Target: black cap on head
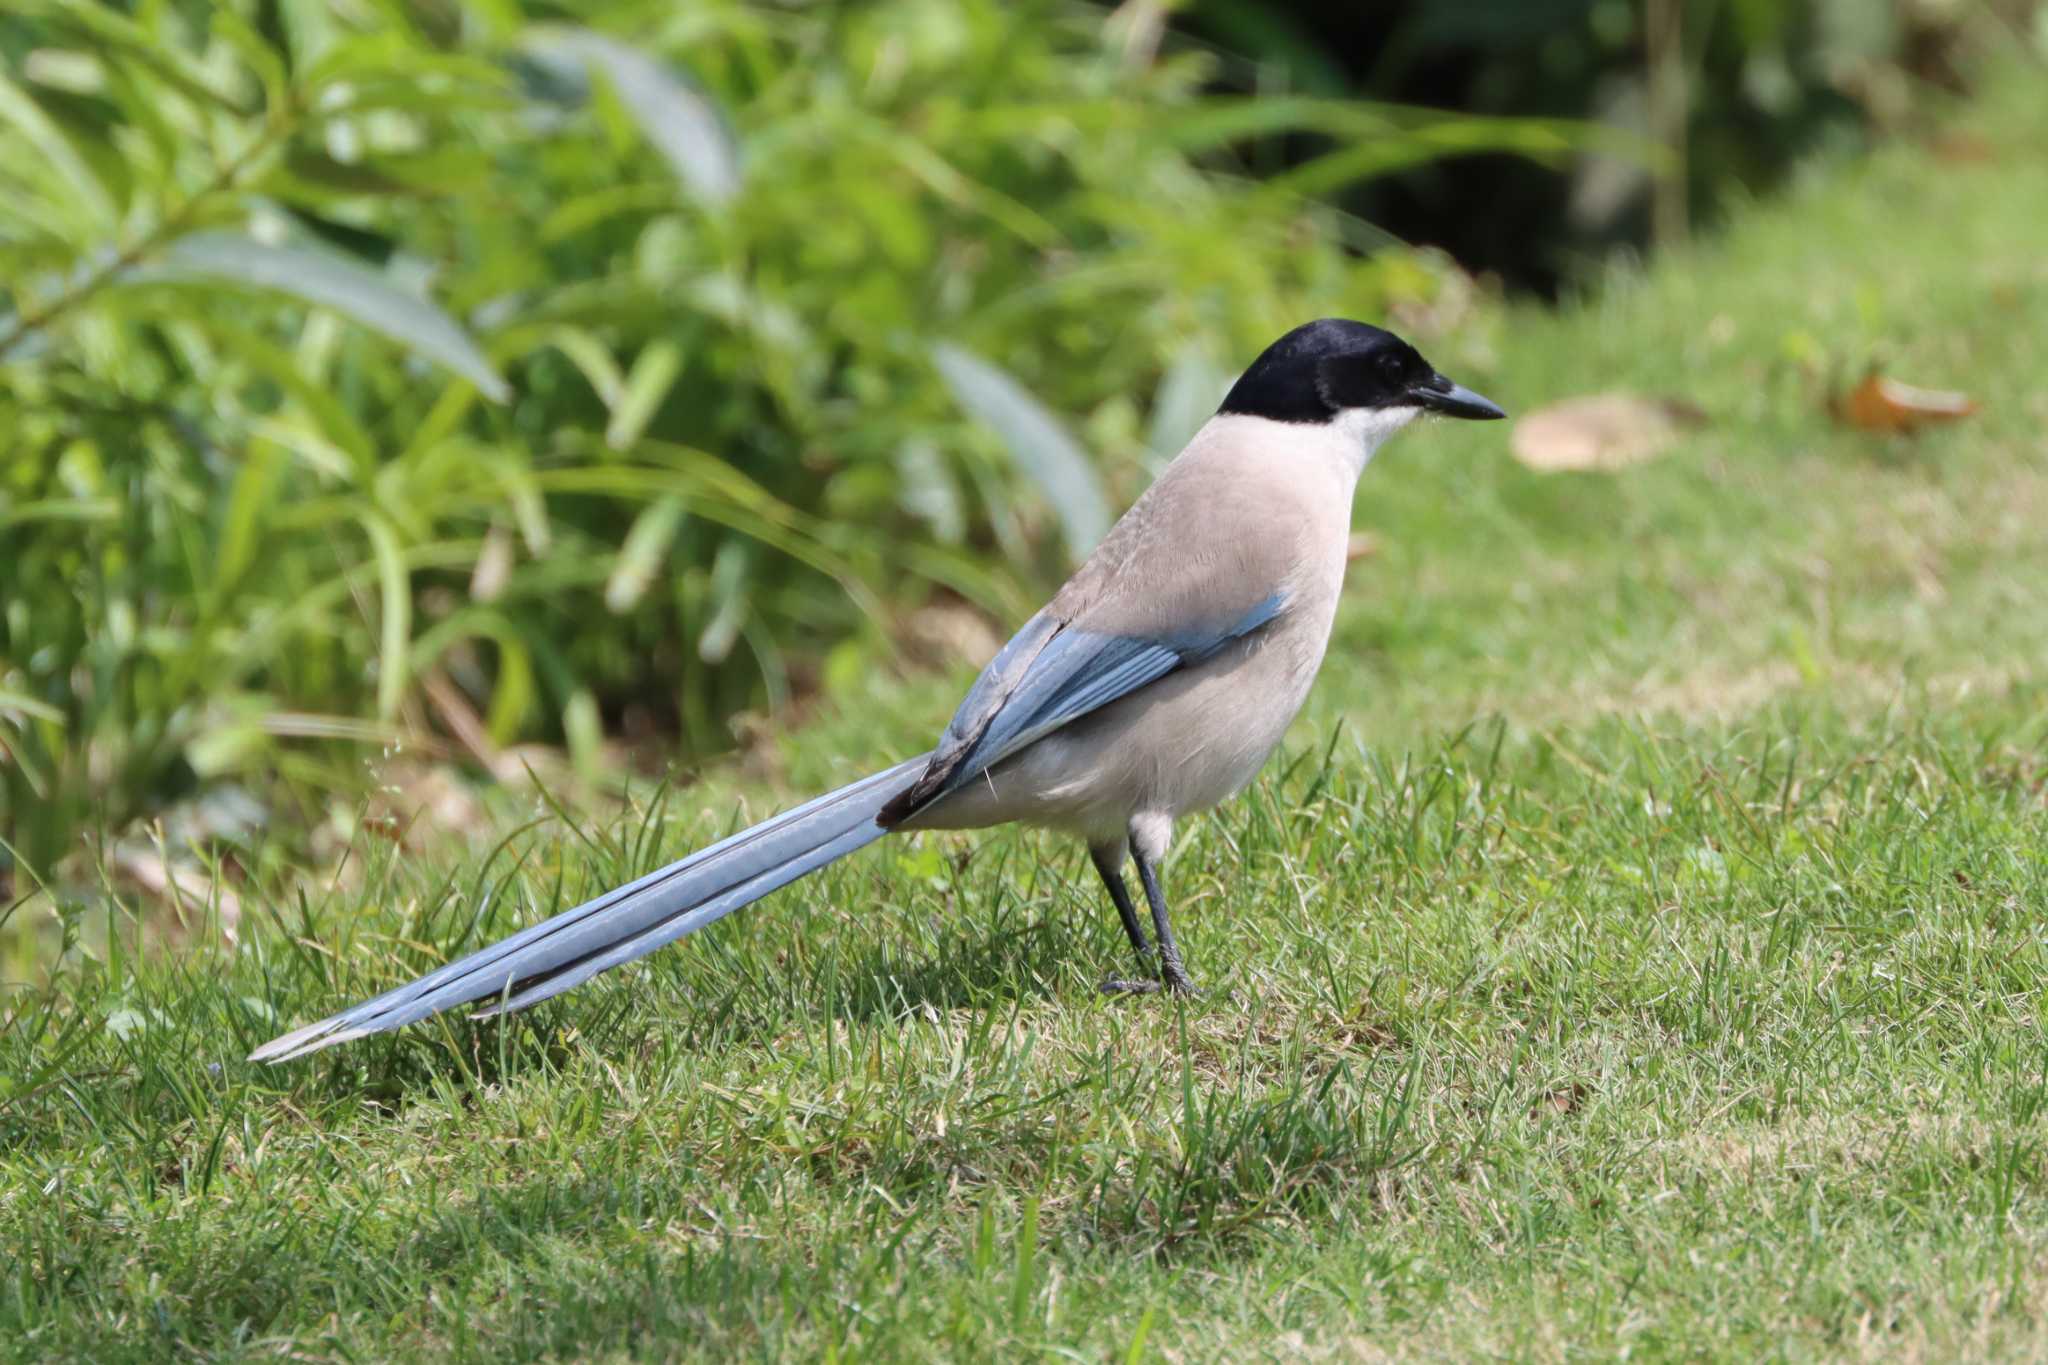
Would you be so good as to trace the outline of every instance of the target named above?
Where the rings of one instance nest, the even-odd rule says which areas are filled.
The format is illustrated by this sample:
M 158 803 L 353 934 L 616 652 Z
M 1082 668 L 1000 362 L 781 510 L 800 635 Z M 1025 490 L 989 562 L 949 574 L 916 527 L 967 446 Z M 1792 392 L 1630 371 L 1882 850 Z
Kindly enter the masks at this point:
M 1266 349 L 1235 383 L 1218 411 L 1297 423 L 1327 423 L 1346 410 L 1418 407 L 1463 418 L 1492 419 L 1506 415 L 1495 404 L 1439 375 L 1414 348 L 1393 333 L 1359 322 L 1342 319 L 1321 319 L 1295 328 Z

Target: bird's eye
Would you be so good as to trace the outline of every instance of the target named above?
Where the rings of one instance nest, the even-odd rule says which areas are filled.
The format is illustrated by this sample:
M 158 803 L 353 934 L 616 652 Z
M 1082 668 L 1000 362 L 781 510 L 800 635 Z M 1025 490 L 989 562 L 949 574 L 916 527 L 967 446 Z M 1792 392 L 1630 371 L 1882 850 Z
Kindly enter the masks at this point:
M 1390 380 L 1399 380 L 1404 376 L 1405 366 L 1402 358 L 1397 354 L 1389 352 L 1382 355 L 1379 361 L 1379 367 L 1383 375 Z

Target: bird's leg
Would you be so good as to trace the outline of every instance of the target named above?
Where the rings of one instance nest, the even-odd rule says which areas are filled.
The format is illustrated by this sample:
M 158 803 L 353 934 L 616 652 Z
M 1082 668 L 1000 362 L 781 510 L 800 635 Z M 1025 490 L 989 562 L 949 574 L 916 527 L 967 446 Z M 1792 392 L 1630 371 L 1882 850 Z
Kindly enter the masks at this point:
M 1166 902 L 1157 874 L 1157 858 L 1149 854 L 1142 841 L 1134 836 L 1131 849 L 1149 905 L 1159 946 L 1161 980 L 1165 988 L 1172 993 L 1185 995 L 1198 994 L 1197 988 L 1186 973 L 1171 930 Z
M 1092 860 L 1119 913 L 1123 927 L 1135 952 L 1142 960 L 1150 953 L 1150 947 L 1122 874 L 1125 849 L 1122 844 L 1091 846 L 1090 852 Z
M 1091 846 L 1090 853 L 1095 867 L 1116 906 L 1125 931 L 1139 960 L 1141 971 L 1147 966 L 1151 949 L 1122 873 L 1122 864 L 1126 855 L 1126 846 L 1120 843 Z M 1100 988 L 1105 994 L 1144 993 L 1158 990 L 1158 984 L 1148 978 L 1128 979 L 1112 977 L 1102 983 Z

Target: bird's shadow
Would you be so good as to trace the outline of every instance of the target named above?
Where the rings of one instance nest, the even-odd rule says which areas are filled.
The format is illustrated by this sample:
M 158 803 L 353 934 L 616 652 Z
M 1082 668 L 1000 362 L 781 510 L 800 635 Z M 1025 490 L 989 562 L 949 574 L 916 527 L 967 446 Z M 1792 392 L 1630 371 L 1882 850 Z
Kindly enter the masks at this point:
M 911 957 L 899 945 L 879 944 L 867 950 L 838 980 L 831 999 L 833 1017 L 852 1019 L 896 1018 L 915 1011 L 984 1007 L 1014 1000 L 1051 998 L 1058 993 L 1060 980 L 1072 971 L 1076 962 L 1094 956 L 1092 940 L 1072 916 L 1052 913 L 1018 926 L 981 933 L 949 931 L 933 946 Z
M 649 1010 L 645 985 L 628 981 L 578 996 L 573 1006 L 558 1002 L 493 1021 L 444 1021 L 442 1042 L 422 1056 L 416 1039 L 382 1039 L 389 1055 L 346 1084 L 398 1112 L 432 1091 L 417 1084 L 425 1073 L 460 1072 L 467 1082 L 489 1085 L 537 1067 L 562 1065 L 570 1054 L 569 1034 L 600 1052 L 626 1056 L 668 1044 L 700 1049 L 729 1048 L 781 1035 L 795 1016 L 870 1023 L 937 1011 L 986 1010 L 1059 997 L 1118 949 L 1117 967 L 1129 966 L 1127 946 L 1082 905 L 1054 897 L 978 907 L 983 913 L 942 922 L 921 933 L 888 915 L 869 920 L 876 933 L 858 950 L 827 951 L 791 972 L 789 958 L 736 952 L 724 957 L 709 993 L 703 975 L 690 985 L 677 982 L 687 1003 L 682 1016 Z

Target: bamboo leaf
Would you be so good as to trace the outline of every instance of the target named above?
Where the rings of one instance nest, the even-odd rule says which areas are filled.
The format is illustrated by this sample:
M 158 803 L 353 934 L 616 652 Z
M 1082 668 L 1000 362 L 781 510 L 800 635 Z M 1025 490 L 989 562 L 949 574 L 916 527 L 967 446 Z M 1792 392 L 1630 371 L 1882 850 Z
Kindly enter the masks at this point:
M 115 216 L 114 202 L 86 162 L 40 105 L 10 78 L 0 74 L 0 125 L 11 124 L 55 172 L 56 180 L 68 191 L 74 203 L 97 223 L 110 222 Z
M 379 718 L 389 720 L 396 716 L 407 685 L 412 604 L 409 573 L 394 529 L 380 516 L 373 513 L 365 516 L 361 522 L 373 548 L 380 588 L 380 642 L 377 698 Z
M 707 663 L 718 664 L 727 658 L 747 618 L 749 610 L 748 591 L 751 557 L 745 542 L 729 538 L 714 555 L 709 593 L 714 615 L 701 634 L 698 645 L 699 656 Z
M 241 57 L 264 90 L 266 106 L 273 108 L 284 107 L 288 102 L 290 81 L 283 54 L 252 27 L 250 23 L 228 5 L 212 8 L 210 19 L 211 33 Z
M 331 308 L 433 360 L 465 378 L 495 402 L 509 401 L 510 389 L 466 331 L 433 303 L 398 290 L 377 272 L 333 254 L 303 248 L 271 246 L 231 232 L 203 232 L 174 241 L 159 261 L 131 269 L 123 278 L 129 282 L 214 282 L 283 293 L 310 303 Z
M 56 27 L 85 37 L 100 55 L 130 61 L 196 103 L 242 116 L 253 112 L 219 90 L 220 84 L 194 56 L 119 13 L 114 7 L 101 4 L 53 4 L 38 0 L 32 7 L 48 17 Z
M 562 716 L 563 731 L 575 767 L 586 779 L 595 777 L 601 766 L 603 734 L 601 713 L 594 694 L 588 687 L 579 687 L 570 694 L 564 706 Z
M 500 456 L 491 462 L 497 471 L 498 481 L 529 553 L 538 556 L 546 553 L 553 541 L 545 499 L 528 468 L 508 456 Z
M 653 417 L 681 370 L 683 357 L 680 348 L 671 341 L 661 338 L 641 349 L 619 392 L 606 433 L 606 443 L 615 450 L 628 448 L 638 440 Z
M 346 453 L 362 481 L 367 482 L 376 465 L 375 442 L 331 389 L 312 381 L 299 367 L 294 356 L 258 333 L 218 318 L 207 327 L 208 338 L 240 361 L 282 388 L 299 403 L 325 440 Z
M 487 603 L 496 600 L 502 593 L 513 568 L 512 537 L 503 525 L 494 523 L 485 536 L 482 547 L 471 573 L 469 595 L 474 602 Z
M 600 339 L 584 328 L 566 325 L 550 329 L 547 339 L 573 363 L 608 409 L 617 407 L 624 389 L 624 380 L 617 363 L 610 351 Z
M 514 742 L 537 696 L 531 654 L 515 633 L 508 629 L 496 633 L 493 637 L 499 648 L 497 676 L 486 718 L 486 729 L 494 743 L 503 746 Z
M 39 522 L 111 522 L 120 518 L 121 504 L 113 497 L 64 497 L 9 503 L 0 498 L 0 528 Z
M 629 610 L 642 597 L 667 553 L 682 519 L 686 505 L 682 497 L 671 495 L 654 502 L 641 511 L 623 541 L 605 589 L 605 604 L 615 615 Z
M 1154 397 L 1147 444 L 1153 454 L 1163 460 L 1172 458 L 1214 412 L 1227 392 L 1231 380 L 1202 345 L 1190 343 L 1182 347 L 1163 376 Z
M 65 723 L 64 713 L 57 708 L 24 693 L 0 689 L 0 714 L 15 712 L 62 727 Z
M 487 639 L 497 647 L 497 671 L 484 726 L 493 743 L 502 746 L 514 742 L 537 697 L 533 655 L 514 620 L 504 612 L 488 606 L 475 606 L 458 611 L 423 631 L 412 643 L 410 667 L 417 677 L 436 668 L 447 650 L 458 642 L 470 639 Z
M 214 573 L 213 592 L 216 605 L 226 602 L 232 589 L 252 563 L 262 539 L 262 523 L 274 498 L 282 461 L 275 447 L 255 443 L 233 483 L 225 522 L 218 541 Z
M 951 343 L 939 343 L 933 350 L 936 365 L 962 407 L 997 433 L 1023 470 L 1034 480 L 1059 517 L 1070 556 L 1078 562 L 1106 532 L 1111 520 L 1109 504 L 1090 460 L 1055 418 L 1010 374 L 984 359 Z
M 536 53 L 571 58 L 597 70 L 609 81 L 643 133 L 691 192 L 710 204 L 722 204 L 737 194 L 740 184 L 739 151 L 716 106 L 669 67 L 638 49 L 587 29 L 553 28 L 541 31 L 530 44 Z

